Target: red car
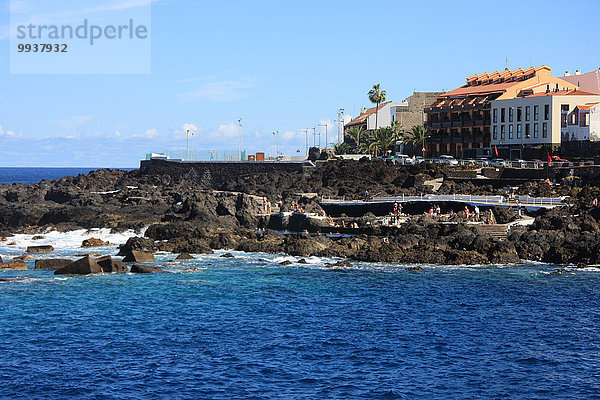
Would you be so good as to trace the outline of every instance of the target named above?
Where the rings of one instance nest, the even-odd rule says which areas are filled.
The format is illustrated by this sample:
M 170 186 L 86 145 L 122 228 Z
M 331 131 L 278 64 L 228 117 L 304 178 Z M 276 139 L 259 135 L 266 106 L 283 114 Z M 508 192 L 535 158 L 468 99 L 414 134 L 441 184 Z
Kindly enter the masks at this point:
M 555 155 L 550 157 L 553 162 L 568 162 L 568 160 L 566 159 L 560 158 L 559 156 Z

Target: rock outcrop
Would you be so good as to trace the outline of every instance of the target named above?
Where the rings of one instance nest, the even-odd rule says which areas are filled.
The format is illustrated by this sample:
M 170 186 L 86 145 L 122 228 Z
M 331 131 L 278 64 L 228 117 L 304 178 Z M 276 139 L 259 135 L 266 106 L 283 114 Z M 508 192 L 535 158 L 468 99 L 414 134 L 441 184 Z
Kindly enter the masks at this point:
M 136 264 L 134 264 L 131 268 L 130 272 L 133 273 L 164 273 L 167 272 L 160 268 L 155 266 L 151 266 Z
M 85 275 L 101 273 L 103 272 L 99 264 L 93 259 L 88 256 L 71 263 L 60 269 L 55 271 L 55 275 Z
M 39 259 L 35 261 L 35 270 L 59 270 L 72 263 L 73 261 L 69 259 Z
M 27 270 L 27 267 L 25 262 L 20 260 L 14 260 L 12 261 L 11 261 L 0 264 L 0 269 L 21 270 Z
M 53 252 L 54 250 L 54 248 L 52 246 L 48 245 L 44 245 L 40 246 L 28 246 L 26 252 L 29 253 L 40 253 Z
M 126 262 L 147 263 L 156 261 L 155 260 L 153 255 L 151 252 L 136 250 L 131 250 L 125 257 L 122 261 Z

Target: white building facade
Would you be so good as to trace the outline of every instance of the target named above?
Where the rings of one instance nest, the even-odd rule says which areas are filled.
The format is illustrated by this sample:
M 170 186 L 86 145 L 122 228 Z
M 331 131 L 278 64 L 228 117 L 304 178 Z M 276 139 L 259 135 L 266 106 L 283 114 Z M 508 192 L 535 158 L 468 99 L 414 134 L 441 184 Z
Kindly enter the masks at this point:
M 491 110 L 492 125 L 491 140 L 491 145 L 500 148 L 520 148 L 540 146 L 550 146 L 554 148 L 559 148 L 564 135 L 563 128 L 568 126 L 568 116 L 580 105 L 600 102 L 600 95 L 574 90 L 566 90 L 562 91 L 547 91 L 509 99 L 492 101 Z M 584 137 L 583 133 L 578 130 L 575 137 Z
M 575 109 L 569 112 L 563 111 L 561 118 L 561 133 L 563 142 L 570 141 L 591 141 L 595 142 L 600 141 L 600 103 L 596 102 L 597 103 L 581 104 L 575 107 Z

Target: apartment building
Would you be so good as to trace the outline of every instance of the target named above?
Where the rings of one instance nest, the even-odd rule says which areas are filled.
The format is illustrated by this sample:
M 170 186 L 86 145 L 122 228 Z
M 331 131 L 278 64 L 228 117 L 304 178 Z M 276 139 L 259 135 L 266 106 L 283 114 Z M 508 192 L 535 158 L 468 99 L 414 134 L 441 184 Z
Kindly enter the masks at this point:
M 467 78 L 464 86 L 443 94 L 438 97 L 431 107 L 424 108 L 427 115 L 427 124 L 431 131 L 431 135 L 426 140 L 426 156 L 438 156 L 442 154 L 448 154 L 457 157 L 462 157 L 466 149 L 488 148 L 492 146 L 492 134 L 493 124 L 497 129 L 518 129 L 508 127 L 508 123 L 500 124 L 492 121 L 492 102 L 554 91 L 564 91 L 577 89 L 576 85 L 565 81 L 551 75 L 551 68 L 544 65 L 539 67 L 522 69 L 498 71 L 491 73 L 476 74 Z M 505 109 L 504 120 L 508 119 L 507 105 Z M 505 139 L 509 133 L 505 130 Z M 496 121 L 501 117 L 497 114 Z M 513 130 L 513 137 L 517 134 Z M 502 124 L 506 127 L 500 128 Z M 538 125 L 538 129 L 543 129 Z
M 568 136 L 576 140 L 584 140 L 576 138 L 590 137 L 583 132 L 589 129 L 589 105 L 600 102 L 600 96 L 593 93 L 576 90 L 551 90 L 547 84 L 545 91 L 536 93 L 527 91 L 514 98 L 494 100 L 491 106 L 491 123 L 492 129 L 491 144 L 506 154 L 508 148 L 511 158 L 521 157 L 524 149 L 543 147 L 556 151 L 560 148 L 562 140 Z M 579 127 L 580 122 L 585 125 Z

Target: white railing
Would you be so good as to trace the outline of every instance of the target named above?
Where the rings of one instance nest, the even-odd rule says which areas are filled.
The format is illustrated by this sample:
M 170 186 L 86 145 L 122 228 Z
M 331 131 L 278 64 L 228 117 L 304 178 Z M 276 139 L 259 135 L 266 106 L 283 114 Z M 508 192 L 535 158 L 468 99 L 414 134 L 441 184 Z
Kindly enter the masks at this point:
M 404 196 L 406 195 L 391 197 L 374 197 L 369 199 L 368 203 L 394 202 L 428 201 L 432 202 L 453 201 L 470 203 L 474 203 L 494 205 L 516 205 L 518 201 L 525 205 L 555 206 L 564 204 L 564 198 L 546 198 L 540 197 L 520 196 L 516 199 L 507 199 L 503 196 L 499 195 L 493 196 L 467 195 L 456 194 L 447 195 L 422 194 L 418 196 Z M 324 195 L 321 199 L 321 203 L 365 203 L 365 200 L 353 200 L 339 199 L 325 198 Z

